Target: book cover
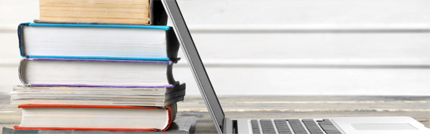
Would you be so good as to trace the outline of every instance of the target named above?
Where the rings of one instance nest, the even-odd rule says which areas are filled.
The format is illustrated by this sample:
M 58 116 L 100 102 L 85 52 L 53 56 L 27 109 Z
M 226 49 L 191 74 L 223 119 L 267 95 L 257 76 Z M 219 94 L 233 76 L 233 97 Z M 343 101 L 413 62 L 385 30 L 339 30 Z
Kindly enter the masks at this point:
M 18 34 L 20 53 L 22 57 L 35 58 L 86 58 L 99 59 L 134 60 L 169 60 L 175 62 L 179 60 L 178 56 L 179 44 L 175 34 L 170 26 L 148 25 L 136 25 L 114 24 L 80 24 L 58 23 L 21 23 L 18 27 Z
M 195 132 L 196 118 L 197 117 L 191 116 L 180 116 L 175 119 L 171 125 L 167 130 L 162 133 L 164 134 L 191 134 Z M 89 132 L 90 131 L 80 130 L 51 130 L 23 129 L 13 129 L 5 127 L 3 127 L 2 130 L 2 134 L 88 134 Z M 97 131 L 93 130 L 92 129 L 91 134 L 158 134 L 161 132 L 153 131 L 103 131 L 99 130 Z
M 167 130 L 171 124 L 174 119 L 173 114 L 176 114 L 176 103 L 174 106 L 175 108 L 171 108 L 170 106 L 160 107 L 133 106 L 107 105 L 86 105 L 46 104 L 22 104 L 17 107 L 23 109 L 23 120 L 19 126 L 14 126 L 15 129 L 29 129 L 52 130 L 100 130 L 123 131 L 158 131 L 162 132 Z M 109 109 L 112 111 L 120 109 L 124 109 L 128 110 L 133 109 L 141 111 L 141 113 L 146 113 L 150 114 L 154 110 L 163 110 L 167 111 L 167 119 L 164 124 L 164 127 L 156 128 L 152 127 L 138 128 L 139 125 L 133 125 L 133 127 L 102 127 L 105 126 L 112 126 L 114 122 L 105 122 L 116 118 L 113 114 L 111 117 L 98 116 L 99 112 L 101 112 L 96 110 L 101 108 L 101 111 L 109 111 Z M 74 122 L 70 120 L 74 117 L 63 119 L 59 115 L 63 114 L 65 113 L 60 111 L 62 110 L 54 111 L 58 109 L 68 109 L 67 112 L 73 109 L 75 113 L 85 113 L 78 110 L 84 109 L 91 112 L 91 110 L 96 111 L 95 114 L 90 115 L 87 121 Z M 133 123 L 134 120 L 126 118 L 122 116 L 115 119 L 123 122 L 117 122 L 118 125 L 130 123 Z M 47 119 L 43 117 L 37 117 L 41 115 L 34 111 L 39 109 L 39 113 L 47 112 L 49 111 L 52 116 L 56 116 L 56 118 Z M 141 126 L 150 126 L 150 121 L 149 124 L 143 125 Z M 124 112 L 118 112 L 121 114 L 123 113 L 126 115 L 128 114 Z M 93 126 L 91 123 L 96 122 Z M 81 125 L 89 125 L 84 127 Z M 48 120 L 46 121 L 41 121 L 39 120 Z M 64 115 L 67 116 L 73 116 L 71 115 Z M 92 120 L 93 122 L 87 122 Z M 131 113 L 132 115 L 134 111 Z M 77 115 L 81 117 L 83 116 Z M 33 119 L 26 119 L 31 118 Z
M 163 87 L 170 86 L 176 82 L 173 77 L 172 68 L 172 61 L 158 61 L 136 60 L 121 60 L 99 59 L 80 59 L 58 58 L 25 58 L 21 60 L 19 67 L 19 77 L 23 85 L 30 86 L 64 86 L 87 87 L 115 87 L 119 88 L 126 87 L 139 87 L 143 88 L 154 87 Z
M 162 25 L 166 25 L 168 17 L 160 0 L 126 0 L 119 3 L 115 0 L 98 0 L 94 1 L 82 0 L 72 0 L 74 1 L 66 0 L 40 0 L 39 3 L 40 12 L 40 16 L 38 20 L 35 20 L 35 22 L 47 23 L 97 23 L 104 24 L 102 23 L 119 24 L 141 24 Z M 107 11 L 110 14 L 106 14 Z

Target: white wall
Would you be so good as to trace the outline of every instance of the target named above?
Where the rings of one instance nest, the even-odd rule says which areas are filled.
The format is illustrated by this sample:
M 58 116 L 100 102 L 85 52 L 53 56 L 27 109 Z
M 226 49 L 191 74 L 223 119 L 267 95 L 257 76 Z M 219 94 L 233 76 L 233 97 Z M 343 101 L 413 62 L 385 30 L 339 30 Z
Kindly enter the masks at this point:
M 313 95 L 317 94 L 332 95 L 430 95 L 430 47 L 430 1 L 426 0 L 282 0 L 278 1 L 268 0 L 178 0 L 183 13 L 218 94 L 242 94 Z M 20 22 L 27 22 L 38 18 L 38 0 L 0 0 L 0 92 L 9 92 L 13 85 L 20 84 L 17 75 L 17 64 L 19 60 L 18 45 L 15 29 Z M 176 78 L 188 84 L 188 94 L 199 94 L 193 78 L 184 59 L 174 69 Z

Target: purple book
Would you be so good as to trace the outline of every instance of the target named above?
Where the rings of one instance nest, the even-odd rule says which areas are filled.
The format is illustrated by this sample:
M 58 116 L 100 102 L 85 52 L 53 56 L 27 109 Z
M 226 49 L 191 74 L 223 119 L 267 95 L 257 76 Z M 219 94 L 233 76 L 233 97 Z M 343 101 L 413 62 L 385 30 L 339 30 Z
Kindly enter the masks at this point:
M 131 88 L 151 88 L 170 87 L 176 83 L 172 74 L 172 61 L 157 61 L 135 60 L 118 60 L 96 59 L 81 59 L 59 58 L 25 58 L 21 60 L 19 71 L 19 77 L 24 85 L 31 86 L 62 86 L 85 87 L 102 87 Z

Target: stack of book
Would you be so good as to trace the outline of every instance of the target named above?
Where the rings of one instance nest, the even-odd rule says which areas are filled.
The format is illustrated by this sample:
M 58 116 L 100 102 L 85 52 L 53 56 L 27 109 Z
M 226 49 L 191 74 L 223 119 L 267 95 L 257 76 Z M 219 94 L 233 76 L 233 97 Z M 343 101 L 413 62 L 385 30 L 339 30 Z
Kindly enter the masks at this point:
M 21 54 L 23 58 L 20 63 L 19 76 L 23 85 L 15 86 L 11 95 L 11 102 L 23 110 L 21 125 L 13 127 L 17 129 L 81 130 L 112 130 L 135 131 L 163 131 L 167 130 L 175 117 L 177 109 L 176 103 L 183 100 L 185 95 L 185 85 L 175 80 L 172 74 L 172 65 L 178 61 L 177 55 L 179 47 L 178 41 L 171 27 L 166 26 L 167 18 L 165 14 L 156 14 L 157 6 L 148 0 L 40 0 L 40 18 L 33 23 L 23 23 L 19 25 L 18 32 Z

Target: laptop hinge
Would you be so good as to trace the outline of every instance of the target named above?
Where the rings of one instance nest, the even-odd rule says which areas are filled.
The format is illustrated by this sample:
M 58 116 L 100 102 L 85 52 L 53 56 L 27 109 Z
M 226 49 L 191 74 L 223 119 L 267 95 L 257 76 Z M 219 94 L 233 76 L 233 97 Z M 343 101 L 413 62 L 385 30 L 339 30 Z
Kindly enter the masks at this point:
M 232 124 L 233 130 L 232 129 L 233 134 L 238 134 L 238 127 L 237 120 L 232 120 Z
M 225 119 L 223 120 L 225 120 L 223 124 L 224 128 L 220 130 L 223 130 L 223 134 L 236 134 L 238 133 L 237 124 L 237 120 Z

